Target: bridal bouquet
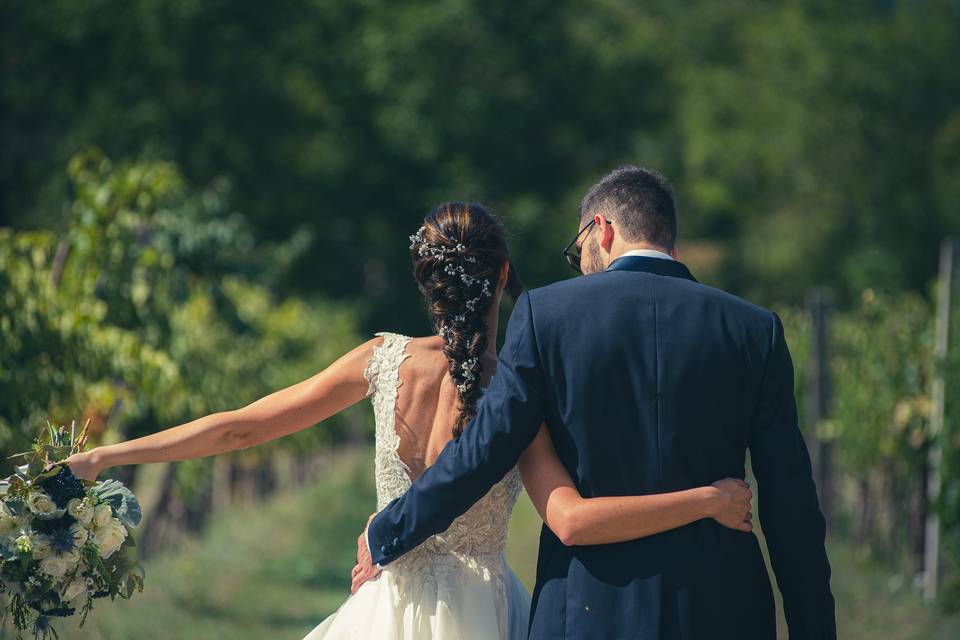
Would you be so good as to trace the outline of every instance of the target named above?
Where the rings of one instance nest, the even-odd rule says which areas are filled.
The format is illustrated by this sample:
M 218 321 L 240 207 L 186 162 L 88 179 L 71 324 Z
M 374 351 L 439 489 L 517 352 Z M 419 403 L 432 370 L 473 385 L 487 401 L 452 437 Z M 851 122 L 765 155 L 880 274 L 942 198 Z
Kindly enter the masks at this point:
M 144 569 L 130 557 L 129 549 L 135 545 L 130 530 L 141 521 L 141 508 L 132 492 L 116 480 L 79 480 L 62 461 L 85 447 L 87 426 L 77 435 L 75 422 L 68 428 L 50 426 L 35 440 L 32 450 L 9 457 L 24 457 L 26 464 L 15 467 L 15 473 L 0 482 L 0 603 L 6 600 L 0 625 L 10 616 L 19 633 L 28 630 L 36 639 L 59 638 L 51 618 L 73 616 L 80 608 L 82 626 L 97 597 L 130 598 L 135 590 L 143 591 Z

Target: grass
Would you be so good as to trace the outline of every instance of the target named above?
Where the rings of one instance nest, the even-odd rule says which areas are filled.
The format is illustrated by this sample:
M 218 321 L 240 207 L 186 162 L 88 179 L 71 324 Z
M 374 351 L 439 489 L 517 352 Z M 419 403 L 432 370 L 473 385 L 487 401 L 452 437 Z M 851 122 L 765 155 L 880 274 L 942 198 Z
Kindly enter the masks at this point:
M 946 615 L 924 604 L 919 595 L 903 577 L 877 564 L 847 545 L 834 542 L 828 547 L 833 571 L 832 589 L 837 602 L 838 636 L 852 640 L 872 638 L 887 640 L 954 640 L 960 637 L 960 614 Z
M 80 630 L 73 621 L 57 624 L 63 640 L 147 640 L 176 638 L 182 640 L 218 638 L 298 640 L 340 605 L 349 592 L 349 574 L 355 554 L 355 539 L 375 503 L 370 452 L 347 452 L 330 467 L 323 480 L 307 487 L 282 493 L 262 506 L 239 506 L 214 519 L 203 537 L 190 540 L 177 549 L 152 559 L 146 566 L 146 589 L 128 601 L 101 601 Z M 832 540 L 829 550 L 834 571 L 833 589 L 837 599 L 839 636 L 847 640 L 920 640 L 943 640 L 960 637 L 960 616 L 947 616 L 923 605 L 918 596 L 891 573 L 865 559 L 843 544 Z M 533 584 L 540 521 L 528 499 L 522 495 L 512 518 L 508 548 L 510 564 L 529 589 Z M 12 637 L 8 629 L 0 638 Z

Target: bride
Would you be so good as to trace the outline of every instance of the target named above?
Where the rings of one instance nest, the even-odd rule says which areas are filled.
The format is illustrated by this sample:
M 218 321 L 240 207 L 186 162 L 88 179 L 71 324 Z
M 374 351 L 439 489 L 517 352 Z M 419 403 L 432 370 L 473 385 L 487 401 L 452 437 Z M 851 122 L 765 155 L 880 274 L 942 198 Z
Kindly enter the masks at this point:
M 445 445 L 468 426 L 480 397 L 496 367 L 496 343 L 499 303 L 505 290 L 515 298 L 522 288 L 509 260 L 504 230 L 498 220 L 478 203 L 449 202 L 432 211 L 410 240 L 414 275 L 437 335 L 414 338 L 394 333 L 381 333 L 342 356 L 325 370 L 236 410 L 215 413 L 150 435 L 73 454 L 66 461 L 77 476 L 93 480 L 102 470 L 120 465 L 183 460 L 248 448 L 312 426 L 369 396 L 375 411 L 375 471 L 378 511 L 404 492 L 415 478 L 434 461 Z M 530 596 L 504 559 L 508 520 L 522 484 L 547 526 L 567 545 L 591 545 L 620 542 L 659 533 L 708 517 L 742 531 L 751 531 L 750 489 L 739 479 L 725 479 L 706 487 L 656 495 L 582 498 L 557 456 L 544 426 L 514 469 L 446 530 L 383 569 L 377 580 L 362 582 L 355 568 L 352 592 L 339 609 L 311 630 L 304 640 L 352 638 L 401 640 L 482 639 L 497 638 L 515 640 L 527 637 Z

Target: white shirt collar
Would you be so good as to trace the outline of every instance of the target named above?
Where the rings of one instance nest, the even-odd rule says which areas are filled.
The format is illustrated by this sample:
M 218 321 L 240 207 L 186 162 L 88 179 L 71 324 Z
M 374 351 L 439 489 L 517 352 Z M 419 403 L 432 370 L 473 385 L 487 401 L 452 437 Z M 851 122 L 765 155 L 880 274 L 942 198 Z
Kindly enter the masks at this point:
M 673 260 L 672 256 L 660 251 L 649 249 L 636 249 L 624 252 L 620 257 L 633 256 L 639 256 L 650 257 Z

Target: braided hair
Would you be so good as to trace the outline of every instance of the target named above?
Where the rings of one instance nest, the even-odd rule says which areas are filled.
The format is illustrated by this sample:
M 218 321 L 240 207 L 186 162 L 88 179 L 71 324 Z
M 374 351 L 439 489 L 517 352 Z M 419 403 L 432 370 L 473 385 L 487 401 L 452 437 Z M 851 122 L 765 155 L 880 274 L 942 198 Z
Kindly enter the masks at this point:
M 487 347 L 488 317 L 503 263 L 509 260 L 505 231 L 499 220 L 480 204 L 455 201 L 442 204 L 429 214 L 416 234 L 410 236 L 413 273 L 419 289 L 426 300 L 428 313 L 436 333 L 444 339 L 444 353 L 448 361 L 448 371 L 456 384 L 461 407 L 453 429 L 453 437 L 459 437 L 476 412 L 476 404 L 481 394 L 480 382 L 482 373 L 481 357 Z M 515 299 L 522 292 L 522 285 L 511 264 L 505 290 Z

